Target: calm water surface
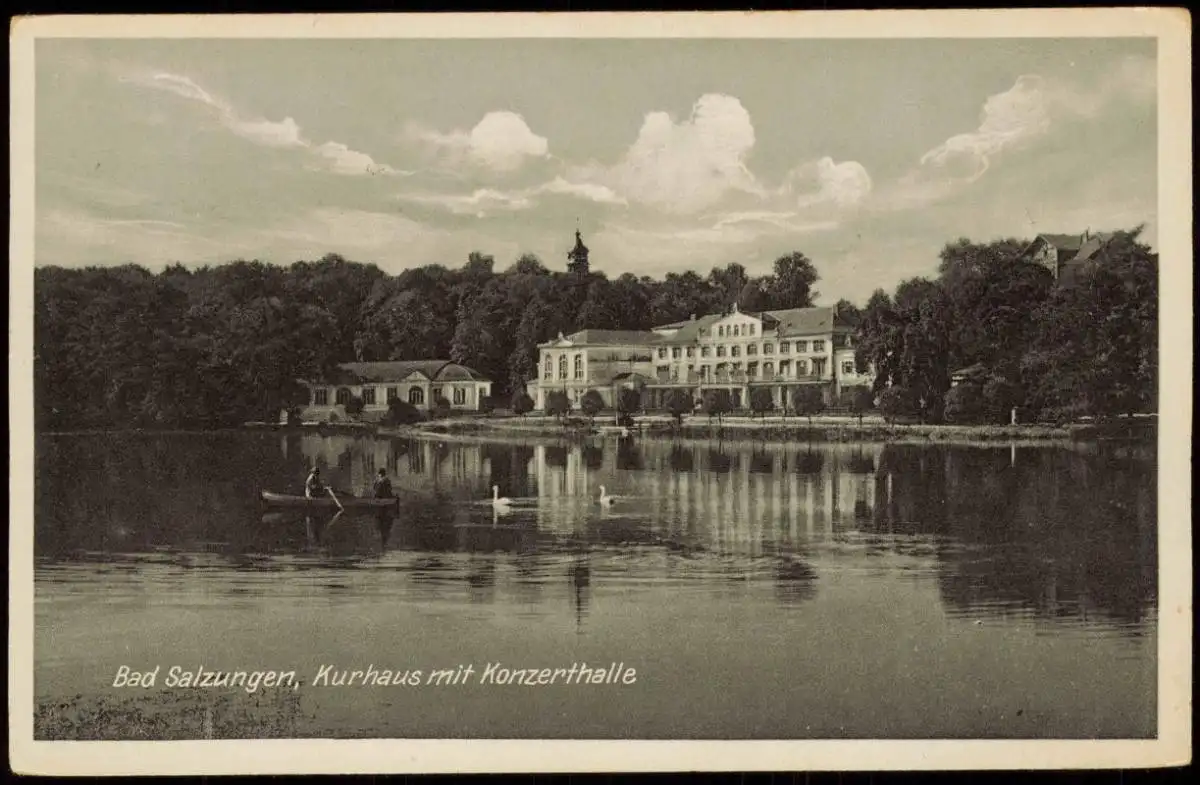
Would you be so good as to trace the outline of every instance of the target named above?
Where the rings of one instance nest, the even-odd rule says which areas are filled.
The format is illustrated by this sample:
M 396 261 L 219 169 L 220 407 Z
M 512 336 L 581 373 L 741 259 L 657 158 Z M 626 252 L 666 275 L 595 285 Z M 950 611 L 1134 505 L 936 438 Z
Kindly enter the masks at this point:
M 599 441 L 586 444 L 460 443 L 340 436 L 234 432 L 213 434 L 44 436 L 37 441 L 35 693 L 42 700 L 109 693 L 116 668 L 294 669 L 305 684 L 298 692 L 320 736 L 619 738 L 906 738 L 1149 737 L 1156 730 L 1156 470 L 1152 446 L 1020 446 L 780 445 L 709 441 Z M 494 663 L 519 669 L 620 664 L 637 669 L 633 685 L 318 687 L 308 683 L 323 664 L 340 669 L 430 669 Z M 259 489 L 300 492 L 307 467 L 315 463 L 335 487 L 360 492 L 381 466 L 391 473 L 404 499 L 394 522 L 366 515 L 314 516 L 263 509 Z M 488 503 L 493 483 L 515 502 L 510 514 L 496 515 Z M 621 499 L 610 509 L 597 504 L 600 484 Z

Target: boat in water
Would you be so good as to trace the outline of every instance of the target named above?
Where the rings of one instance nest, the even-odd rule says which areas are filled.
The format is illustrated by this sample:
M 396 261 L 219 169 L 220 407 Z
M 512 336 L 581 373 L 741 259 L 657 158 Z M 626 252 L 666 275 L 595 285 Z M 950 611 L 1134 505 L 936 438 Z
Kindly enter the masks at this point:
M 300 495 L 283 494 L 265 490 L 260 493 L 263 500 L 268 506 L 302 509 L 316 509 L 333 510 L 342 508 L 347 509 L 386 509 L 398 506 L 399 498 L 368 498 L 358 497 L 346 494 L 338 494 L 336 502 L 331 496 L 310 498 Z

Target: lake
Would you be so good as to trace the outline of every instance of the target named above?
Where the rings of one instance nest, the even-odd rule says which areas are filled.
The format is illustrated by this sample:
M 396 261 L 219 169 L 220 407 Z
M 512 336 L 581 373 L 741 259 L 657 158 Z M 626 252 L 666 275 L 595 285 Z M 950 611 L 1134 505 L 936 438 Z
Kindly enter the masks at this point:
M 404 738 L 1148 738 L 1156 735 L 1157 535 L 1154 445 L 1106 444 L 946 446 L 863 444 L 765 444 L 720 440 L 446 441 L 263 431 L 173 434 L 40 435 L 36 443 L 35 698 L 51 712 L 35 723 L 35 737 L 138 738 L 275 735 Z M 260 489 L 299 493 L 314 463 L 334 488 L 363 493 L 377 469 L 386 468 L 402 498 L 396 516 L 291 512 L 264 508 Z M 170 668 L 180 671 L 268 671 L 280 674 L 278 687 L 167 687 Z M 112 687 L 120 667 L 137 673 L 160 669 L 153 687 Z M 96 707 L 123 700 L 136 728 L 121 726 Z M 492 510 L 492 485 L 513 502 L 509 511 Z M 358 670 L 357 683 L 333 685 L 338 672 Z M 619 500 L 609 508 L 597 503 L 601 485 Z M 271 732 L 267 711 L 287 715 Z

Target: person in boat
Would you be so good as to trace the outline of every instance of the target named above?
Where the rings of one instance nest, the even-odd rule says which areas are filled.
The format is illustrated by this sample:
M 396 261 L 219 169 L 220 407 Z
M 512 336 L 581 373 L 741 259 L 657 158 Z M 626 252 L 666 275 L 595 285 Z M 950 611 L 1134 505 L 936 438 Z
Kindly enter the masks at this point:
M 310 499 L 324 497 L 327 492 L 325 487 L 320 477 L 320 472 L 318 467 L 314 467 L 308 476 L 305 483 L 305 496 Z
M 386 470 L 381 468 L 373 482 L 373 494 L 375 498 L 395 498 L 395 496 L 390 479 L 387 477 Z

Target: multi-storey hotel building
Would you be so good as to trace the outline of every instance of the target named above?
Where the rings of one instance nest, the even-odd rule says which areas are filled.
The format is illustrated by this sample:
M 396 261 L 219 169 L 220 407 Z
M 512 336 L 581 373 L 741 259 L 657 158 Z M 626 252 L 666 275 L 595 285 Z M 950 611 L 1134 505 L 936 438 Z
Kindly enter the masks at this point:
M 821 385 L 828 404 L 838 405 L 846 400 L 849 388 L 871 385 L 872 377 L 856 371 L 853 342 L 854 328 L 840 320 L 834 308 L 818 307 L 756 312 L 740 312 L 735 305 L 731 313 L 707 315 L 642 331 L 585 330 L 539 345 L 539 377 L 533 387 L 537 408 L 544 408 L 548 392 L 563 389 L 575 406 L 587 390 L 597 390 L 610 408 L 622 388 L 641 389 L 644 408 L 662 408 L 669 390 L 682 389 L 699 399 L 707 389 L 729 389 L 736 409 L 748 407 L 752 388 L 759 387 L 770 389 L 776 410 L 790 408 L 794 388 L 803 385 Z

